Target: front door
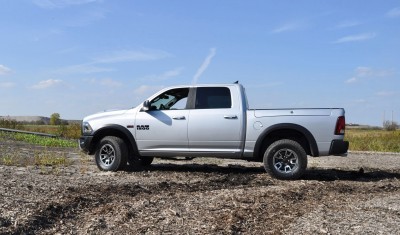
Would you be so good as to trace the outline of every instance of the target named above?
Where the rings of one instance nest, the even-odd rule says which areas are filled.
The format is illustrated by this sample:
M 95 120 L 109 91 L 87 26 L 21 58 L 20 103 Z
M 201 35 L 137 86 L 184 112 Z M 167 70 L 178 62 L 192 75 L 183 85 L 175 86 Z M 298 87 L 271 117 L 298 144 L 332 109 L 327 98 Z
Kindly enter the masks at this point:
M 181 152 L 188 152 L 188 138 L 187 131 L 189 116 L 189 110 L 186 109 L 187 98 L 189 93 L 189 88 L 176 88 L 165 92 L 150 101 L 150 107 L 148 111 L 139 111 L 137 114 L 135 127 L 137 144 L 140 154 L 144 156 L 174 156 L 174 154 Z

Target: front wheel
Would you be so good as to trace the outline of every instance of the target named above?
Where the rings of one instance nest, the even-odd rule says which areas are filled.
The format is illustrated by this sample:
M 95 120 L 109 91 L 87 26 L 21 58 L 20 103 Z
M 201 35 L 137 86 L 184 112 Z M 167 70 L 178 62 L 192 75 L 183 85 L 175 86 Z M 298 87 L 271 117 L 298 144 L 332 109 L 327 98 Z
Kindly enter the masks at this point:
M 275 142 L 270 145 L 267 149 L 264 154 L 263 161 L 265 170 L 272 175 L 278 179 L 291 180 L 297 179 L 301 177 L 304 173 L 306 169 L 307 165 L 307 155 L 305 151 L 301 145 L 297 142 L 292 140 L 287 139 L 283 139 Z
M 126 168 L 128 151 L 124 141 L 120 137 L 108 136 L 102 139 L 98 145 L 95 155 L 95 159 L 97 167 L 101 170 L 106 171 L 116 171 Z

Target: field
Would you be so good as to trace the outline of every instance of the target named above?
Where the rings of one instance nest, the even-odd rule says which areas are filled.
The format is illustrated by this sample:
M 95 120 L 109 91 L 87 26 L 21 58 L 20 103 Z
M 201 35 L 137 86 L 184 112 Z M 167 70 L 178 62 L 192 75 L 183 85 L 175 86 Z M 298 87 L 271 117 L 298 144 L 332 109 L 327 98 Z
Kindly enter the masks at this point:
M 41 125 L 25 124 L 17 122 L 12 120 L 8 120 L 0 119 L 0 128 L 6 128 L 26 131 L 44 133 L 56 135 L 63 138 L 72 139 L 77 139 L 80 137 L 81 133 L 81 125 L 77 123 L 73 123 L 68 125 Z
M 176 161 L 157 159 L 150 167 L 140 171 L 100 172 L 94 164 L 92 157 L 81 154 L 76 147 L 44 146 L 39 143 L 16 139 L 6 135 L 0 135 L 0 174 L 2 178 L 0 186 L 0 234 L 220 234 L 400 234 L 400 154 L 352 153 L 346 158 L 336 157 L 309 158 L 309 169 L 302 179 L 295 181 L 282 181 L 269 177 L 259 163 L 251 163 L 243 161 L 200 158 L 189 161 Z
M 349 127 L 346 131 L 345 139 L 350 142 L 350 151 L 364 151 L 387 152 L 396 152 L 400 153 L 400 130 L 394 131 L 390 131 L 371 129 L 349 129 Z M 68 139 L 78 139 L 81 134 L 81 127 L 78 123 L 67 125 L 25 125 L 18 123 L 10 121 L 0 120 L 0 127 L 10 128 L 15 129 L 36 132 L 52 134 Z
M 367 151 L 388 152 L 400 152 L 400 130 L 394 131 L 377 130 L 359 129 L 347 129 L 346 132 L 346 138 L 350 143 L 350 151 Z

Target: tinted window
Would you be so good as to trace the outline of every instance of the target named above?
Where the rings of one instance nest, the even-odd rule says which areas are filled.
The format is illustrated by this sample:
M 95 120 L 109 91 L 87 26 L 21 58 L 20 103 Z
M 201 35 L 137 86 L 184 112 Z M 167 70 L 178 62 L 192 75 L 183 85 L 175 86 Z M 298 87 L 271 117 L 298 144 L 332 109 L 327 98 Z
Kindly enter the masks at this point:
M 195 108 L 198 109 L 210 109 L 227 108 L 231 108 L 231 96 L 229 88 L 223 87 L 199 87 L 201 88 L 197 88 L 196 95 L 196 99 Z

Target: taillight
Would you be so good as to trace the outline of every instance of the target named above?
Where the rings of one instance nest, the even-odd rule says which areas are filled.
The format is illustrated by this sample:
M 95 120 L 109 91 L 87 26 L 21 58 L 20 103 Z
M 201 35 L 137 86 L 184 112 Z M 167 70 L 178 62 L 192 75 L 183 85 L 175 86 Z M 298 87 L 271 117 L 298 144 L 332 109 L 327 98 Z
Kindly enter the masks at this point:
M 344 135 L 345 133 L 345 117 L 343 116 L 339 116 L 341 117 L 338 117 L 335 130 L 335 135 Z

